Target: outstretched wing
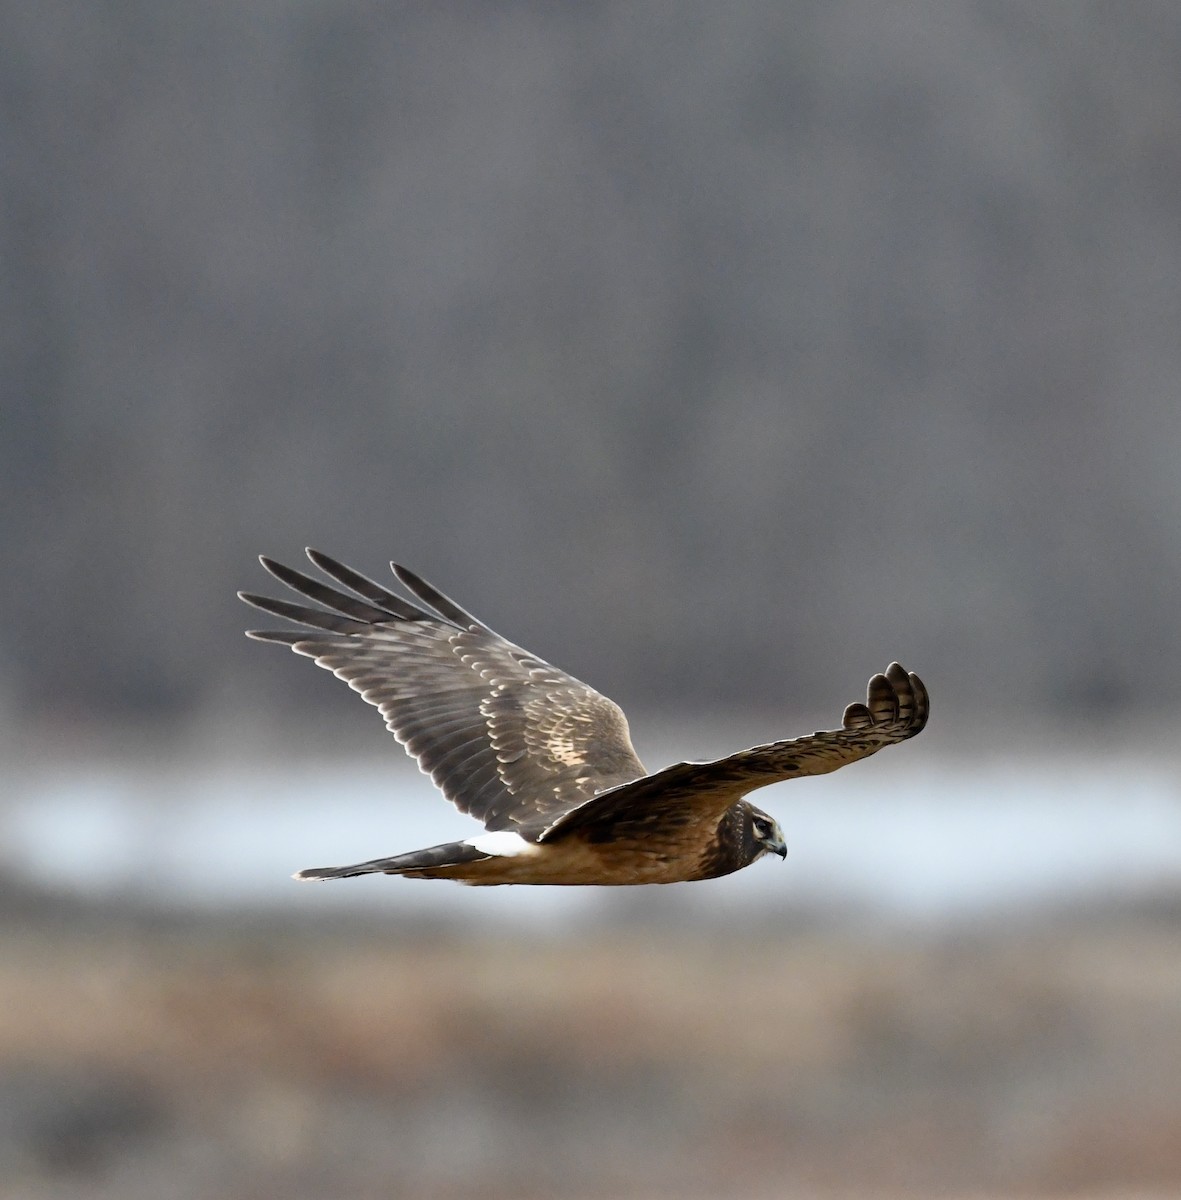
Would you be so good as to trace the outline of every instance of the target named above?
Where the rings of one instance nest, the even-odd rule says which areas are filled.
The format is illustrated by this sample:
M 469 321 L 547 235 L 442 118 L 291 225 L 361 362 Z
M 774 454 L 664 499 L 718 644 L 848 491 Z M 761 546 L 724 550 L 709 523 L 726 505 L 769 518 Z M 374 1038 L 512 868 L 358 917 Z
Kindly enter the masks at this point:
M 449 800 L 493 830 L 517 829 L 529 836 L 599 792 L 643 775 L 622 709 L 590 687 L 499 636 L 411 571 L 391 563 L 394 573 L 418 603 L 411 602 L 327 556 L 308 549 L 309 560 L 353 595 L 262 556 L 267 572 L 323 609 L 242 592 L 238 595 L 250 605 L 308 627 L 294 632 L 250 631 L 251 638 L 285 644 L 337 675 L 381 711 L 389 728 Z
M 893 662 L 884 673 L 873 676 L 868 683 L 866 704 L 850 704 L 843 714 L 842 728 L 757 746 L 713 762 L 684 762 L 614 788 L 559 816 L 538 838 L 545 842 L 578 830 L 591 841 L 610 841 L 652 824 L 697 824 L 716 819 L 746 793 L 782 780 L 826 773 L 878 752 L 881 748 L 913 737 L 924 728 L 928 715 L 928 694 L 919 677 Z

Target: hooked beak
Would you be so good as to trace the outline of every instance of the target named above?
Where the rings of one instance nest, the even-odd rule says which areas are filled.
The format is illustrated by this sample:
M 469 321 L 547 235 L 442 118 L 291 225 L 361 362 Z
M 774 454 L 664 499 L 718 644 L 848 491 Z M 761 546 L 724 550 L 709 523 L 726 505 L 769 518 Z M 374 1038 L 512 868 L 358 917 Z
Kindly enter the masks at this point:
M 777 855 L 782 859 L 786 859 L 787 853 L 787 847 L 785 841 L 781 838 L 767 839 L 762 843 L 768 851 Z

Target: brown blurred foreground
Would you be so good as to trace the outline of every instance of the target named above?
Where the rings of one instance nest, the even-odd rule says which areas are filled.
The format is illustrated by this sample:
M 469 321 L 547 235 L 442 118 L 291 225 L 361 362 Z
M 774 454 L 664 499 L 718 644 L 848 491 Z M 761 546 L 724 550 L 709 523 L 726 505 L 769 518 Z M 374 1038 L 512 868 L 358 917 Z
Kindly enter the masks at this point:
M 288 923 L 94 914 L 17 906 L 0 936 L 0 1150 L 3 1197 L 107 1198 L 422 1197 L 625 1197 L 1181 1195 L 1181 945 L 1176 904 L 1146 912 L 1041 919 L 935 935 L 818 926 L 694 930 L 642 921 L 625 931 L 576 928 L 567 939 L 520 931 L 478 938 L 450 928 L 407 931 L 352 922 L 308 928 Z

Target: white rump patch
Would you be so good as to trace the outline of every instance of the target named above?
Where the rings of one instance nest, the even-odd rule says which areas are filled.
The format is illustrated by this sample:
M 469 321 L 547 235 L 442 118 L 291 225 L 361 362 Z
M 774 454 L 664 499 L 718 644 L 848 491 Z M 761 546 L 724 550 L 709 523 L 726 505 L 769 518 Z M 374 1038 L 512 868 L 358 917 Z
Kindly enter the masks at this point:
M 534 843 L 527 841 L 515 832 L 502 830 L 488 833 L 466 840 L 465 844 L 469 845 L 484 853 L 494 856 L 508 858 L 539 853 L 539 847 Z

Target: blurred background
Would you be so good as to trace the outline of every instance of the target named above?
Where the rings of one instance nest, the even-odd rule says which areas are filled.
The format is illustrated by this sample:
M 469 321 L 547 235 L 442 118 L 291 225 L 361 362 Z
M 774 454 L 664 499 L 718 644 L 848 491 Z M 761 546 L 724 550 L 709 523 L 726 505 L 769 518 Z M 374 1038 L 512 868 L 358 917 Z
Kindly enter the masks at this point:
M 199 5 L 3 5 L 0 233 L 0 538 L 10 570 L 0 597 L 0 1195 L 16 1197 L 687 1197 L 1181 1194 L 1181 643 L 1174 633 L 1181 575 L 1181 8 L 1165 2 L 757 0 L 731 5 L 223 1 Z M 792 854 L 724 881 L 613 894 L 370 880 L 298 889 L 291 870 L 413 848 L 467 829 L 350 692 L 303 661 L 240 636 L 262 623 L 233 592 L 268 589 L 256 553 L 298 564 L 308 543 L 381 579 L 391 556 L 424 574 L 494 627 L 621 702 L 649 768 L 832 725 L 872 673 L 896 657 L 928 681 L 935 715 L 923 737 L 850 771 L 761 794 L 786 829 Z

